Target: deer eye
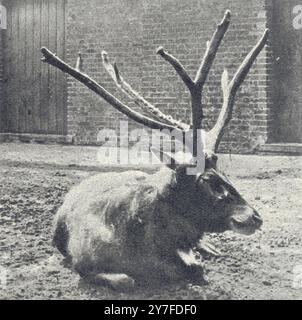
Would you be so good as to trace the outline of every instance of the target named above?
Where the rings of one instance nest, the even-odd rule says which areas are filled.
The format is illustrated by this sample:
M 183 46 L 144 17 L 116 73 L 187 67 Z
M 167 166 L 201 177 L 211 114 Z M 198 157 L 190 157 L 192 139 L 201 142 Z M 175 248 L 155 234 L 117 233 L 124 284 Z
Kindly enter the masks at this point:
M 217 198 L 218 196 L 218 199 L 222 199 L 221 200 L 227 197 L 229 193 L 225 187 L 221 185 L 215 185 L 213 189 L 213 190 L 215 194 Z

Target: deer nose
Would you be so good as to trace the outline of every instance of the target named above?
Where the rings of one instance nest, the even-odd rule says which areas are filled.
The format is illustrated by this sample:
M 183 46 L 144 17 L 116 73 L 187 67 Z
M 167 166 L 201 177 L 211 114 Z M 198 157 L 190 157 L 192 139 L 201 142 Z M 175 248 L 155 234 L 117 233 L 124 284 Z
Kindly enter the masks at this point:
M 254 216 L 252 216 L 255 223 L 260 226 L 262 225 L 263 221 L 260 216 L 258 212 L 254 210 L 253 215 Z

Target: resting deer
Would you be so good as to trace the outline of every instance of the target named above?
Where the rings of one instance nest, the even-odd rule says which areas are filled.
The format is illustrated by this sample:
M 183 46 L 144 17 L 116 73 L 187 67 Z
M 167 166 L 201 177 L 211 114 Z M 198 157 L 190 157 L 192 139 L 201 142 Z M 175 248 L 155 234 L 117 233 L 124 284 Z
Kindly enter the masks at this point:
M 130 171 L 122 173 L 102 173 L 85 180 L 69 192 L 55 219 L 54 244 L 64 256 L 68 257 L 81 276 L 97 282 L 115 285 L 120 282 L 133 283 L 162 283 L 185 279 L 196 282 L 203 282 L 203 269 L 198 251 L 202 246 L 200 240 L 205 232 L 220 232 L 231 230 L 243 234 L 253 234 L 263 224 L 260 216 L 241 196 L 226 176 L 217 170 L 217 150 L 225 129 L 231 119 L 236 93 L 268 39 L 268 29 L 246 57 L 230 81 L 226 69 L 222 75 L 223 106 L 217 122 L 211 130 L 205 133 L 205 171 L 189 175 L 186 170 L 193 165 L 198 153 L 199 133 L 202 128 L 203 113 L 201 100 L 203 87 L 223 37 L 230 23 L 231 13 L 227 11 L 208 43 L 204 57 L 194 80 L 190 77 L 181 63 L 173 56 L 161 47 L 156 52 L 172 65 L 189 90 L 192 102 L 192 119 L 190 125 L 166 115 L 139 95 L 121 76 L 117 64 L 111 65 L 107 52 L 103 52 L 103 65 L 118 87 L 140 107 L 151 114 L 147 116 L 134 110 L 120 101 L 95 81 L 82 72 L 80 56 L 75 69 L 62 61 L 46 48 L 41 49 L 44 61 L 75 78 L 129 118 L 152 129 L 175 130 L 183 134 L 193 129 L 191 151 L 193 162 L 187 163 L 178 163 L 171 154 L 160 152 L 165 159 L 172 160 L 158 172 L 152 175 L 138 171 Z

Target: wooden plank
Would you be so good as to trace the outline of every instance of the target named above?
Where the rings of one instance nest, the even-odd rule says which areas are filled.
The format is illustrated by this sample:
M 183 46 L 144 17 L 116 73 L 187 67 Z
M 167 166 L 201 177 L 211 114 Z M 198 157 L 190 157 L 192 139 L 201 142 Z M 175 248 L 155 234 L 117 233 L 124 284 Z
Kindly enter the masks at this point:
M 49 102 L 49 87 L 48 89 L 49 81 L 49 71 L 50 67 L 46 64 L 43 63 L 41 66 L 41 71 L 40 94 L 40 127 L 41 133 L 49 133 L 48 126 L 48 120 L 49 108 L 48 110 Z M 48 19 L 49 11 L 48 7 L 49 5 L 48 1 L 41 1 L 41 10 L 40 14 L 41 18 L 41 46 L 49 47 L 49 34 L 48 30 L 49 26 L 48 27 L 49 22 Z
M 14 93 L 18 91 L 18 83 L 17 79 L 18 75 L 18 63 L 15 62 L 18 61 L 18 29 L 14 26 L 18 25 L 19 18 L 18 13 L 18 7 L 15 5 L 13 5 L 10 15 L 11 22 L 12 26 L 11 26 L 10 49 L 11 68 L 10 73 L 10 94 L 9 117 L 9 132 L 18 132 L 18 102 L 16 94 Z
M 26 1 L 18 1 L 17 3 L 19 7 L 19 19 L 18 32 L 19 54 L 20 60 L 18 66 L 19 90 L 17 94 L 18 95 L 19 113 L 19 132 L 26 132 L 27 128 L 26 123 L 27 119 L 26 112 L 26 80 L 27 82 L 26 75 L 26 59 L 25 61 L 26 53 L 26 31 L 25 27 L 26 23 Z
M 57 96 L 57 72 L 55 68 L 50 68 L 49 75 L 49 116 L 48 121 L 49 125 L 48 130 L 49 133 L 56 133 L 57 126 L 56 123 Z M 57 51 L 57 23 L 56 4 L 57 0 L 50 0 L 49 3 L 49 30 L 48 28 L 49 36 L 49 49 L 56 53 Z
M 11 93 L 10 89 L 12 85 L 12 76 L 11 78 L 13 64 L 12 66 L 12 57 L 11 53 L 12 49 L 11 44 L 12 46 L 12 5 L 7 12 L 7 21 L 8 27 L 6 31 L 6 36 L 5 43 L 6 41 L 5 55 L 5 59 L 4 66 L 8 66 L 5 68 L 6 90 L 6 94 L 5 92 L 6 99 L 5 103 L 6 107 L 6 127 L 9 132 L 12 128 L 12 113 L 11 108 L 13 104 L 12 99 L 13 101 L 13 97 Z
M 4 55 L 5 63 L 4 62 L 5 70 L 5 76 L 6 80 L 5 87 L 5 91 L 6 119 L 6 131 L 13 132 L 18 132 L 18 113 L 20 102 L 16 93 L 19 91 L 19 82 L 18 78 L 19 74 L 18 63 L 18 55 L 19 51 L 18 32 L 19 19 L 18 12 L 18 7 L 15 2 L 11 2 L 9 7 L 7 8 L 8 16 L 8 28 L 6 32 L 5 45 Z
M 67 134 L 67 102 L 66 95 L 67 97 L 66 86 L 66 75 L 58 70 L 56 68 L 57 84 L 57 105 L 56 116 L 57 130 L 56 130 L 58 134 Z M 57 14 L 57 55 L 63 59 L 65 58 L 65 0 L 57 0 L 57 10 L 56 8 Z
M 20 101 L 16 93 L 19 89 L 19 67 L 20 63 L 19 42 L 19 28 L 20 20 L 19 7 L 15 3 L 14 8 L 14 17 L 15 17 L 12 28 L 13 29 L 13 33 L 12 35 L 14 39 L 15 47 L 16 51 L 14 51 L 13 59 L 14 57 L 13 63 L 15 66 L 15 76 L 13 90 L 14 90 L 12 94 L 14 95 L 15 115 L 14 114 L 16 121 L 16 132 L 19 132 L 19 123 L 20 119 L 19 118 Z
M 32 126 L 34 133 L 41 133 L 41 127 L 40 104 L 40 94 L 41 72 L 41 65 L 42 63 L 40 58 L 41 56 L 40 52 L 41 44 L 41 0 L 34 0 L 33 5 L 33 64 L 33 75 L 34 79 L 33 88 L 33 105 L 32 110 L 33 114 L 32 121 L 33 121 Z
M 5 115 L 3 120 L 4 124 L 5 131 L 9 131 L 10 129 L 10 120 L 9 122 L 10 114 L 11 98 L 12 98 L 10 90 L 11 84 L 11 70 L 12 64 L 11 49 L 10 44 L 11 46 L 12 30 L 12 5 L 10 2 L 8 7 L 7 5 L 7 21 L 8 23 L 7 28 L 3 42 L 4 48 L 3 52 L 4 58 L 3 56 L 4 68 L 4 77 L 6 81 L 4 88 L 4 109 Z
M 26 79 L 24 88 L 26 89 L 24 93 L 26 102 L 26 133 L 33 133 L 33 110 L 34 98 L 33 100 L 34 94 L 34 83 L 33 70 L 34 66 L 33 55 L 33 32 L 34 34 L 33 27 L 33 0 L 26 0 L 26 22 L 25 26 L 26 34 L 26 57 L 25 55 L 26 62 Z

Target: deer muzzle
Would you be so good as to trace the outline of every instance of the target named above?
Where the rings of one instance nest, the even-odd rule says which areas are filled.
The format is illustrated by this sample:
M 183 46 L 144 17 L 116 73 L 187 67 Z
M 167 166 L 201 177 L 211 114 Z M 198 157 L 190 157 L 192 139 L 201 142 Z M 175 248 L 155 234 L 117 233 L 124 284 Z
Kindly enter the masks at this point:
M 242 213 L 232 215 L 230 219 L 230 229 L 238 233 L 246 235 L 250 235 L 254 233 L 258 230 L 259 230 L 262 225 L 263 222 L 258 212 L 252 208 L 246 208 Z

